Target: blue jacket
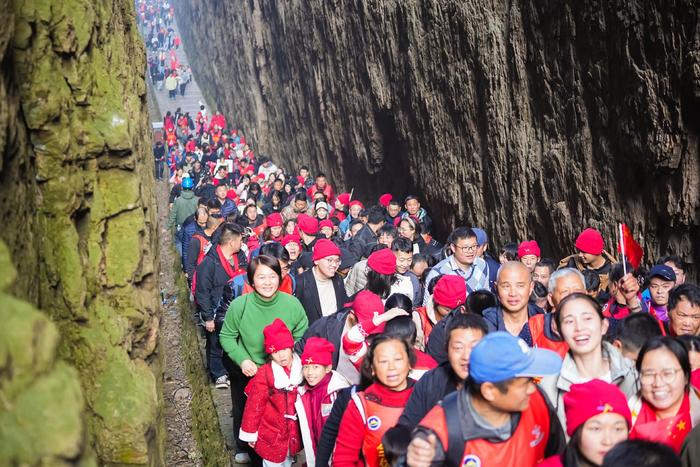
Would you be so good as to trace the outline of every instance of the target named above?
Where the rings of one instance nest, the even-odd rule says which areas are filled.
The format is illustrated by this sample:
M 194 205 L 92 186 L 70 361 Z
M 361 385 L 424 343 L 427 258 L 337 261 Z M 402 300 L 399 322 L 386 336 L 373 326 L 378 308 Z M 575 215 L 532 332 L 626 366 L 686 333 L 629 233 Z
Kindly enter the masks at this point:
M 507 331 L 503 318 L 503 310 L 500 306 L 488 308 L 483 311 L 483 316 L 486 321 L 489 328 L 489 332 L 500 331 Z M 533 345 L 533 339 L 527 322 L 523 327 L 519 335 L 531 348 Z M 545 312 L 539 307 L 532 303 L 528 303 L 528 319 L 538 314 L 542 314 Z
M 189 247 L 192 237 L 195 233 L 199 233 L 204 234 L 203 229 L 199 226 L 195 220 L 194 214 L 186 219 L 184 223 L 180 232 L 182 243 L 182 260 L 183 270 L 187 269 L 186 268 L 189 251 Z

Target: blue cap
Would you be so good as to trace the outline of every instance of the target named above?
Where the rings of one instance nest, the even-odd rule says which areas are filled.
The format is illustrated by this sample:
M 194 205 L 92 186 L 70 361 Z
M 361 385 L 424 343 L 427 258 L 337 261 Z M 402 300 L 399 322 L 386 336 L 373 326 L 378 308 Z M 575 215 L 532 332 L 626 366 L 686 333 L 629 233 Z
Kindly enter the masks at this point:
M 531 348 L 521 339 L 513 336 L 506 332 L 500 331 L 487 334 L 473 349 L 469 360 L 469 376 L 477 383 L 492 382 L 497 383 L 517 377 L 533 377 L 551 375 L 559 372 L 563 361 L 556 352 L 544 349 Z
M 651 269 L 648 275 L 649 280 L 654 277 L 659 277 L 667 281 L 671 281 L 676 282 L 676 275 L 672 268 L 668 266 L 664 265 L 654 265 Z
M 189 190 L 193 188 L 194 187 L 194 183 L 192 179 L 189 177 L 184 177 L 182 180 L 181 185 L 183 189 Z
M 486 233 L 483 229 L 472 227 L 471 230 L 476 234 L 477 242 L 479 246 L 483 245 L 488 242 L 488 237 Z

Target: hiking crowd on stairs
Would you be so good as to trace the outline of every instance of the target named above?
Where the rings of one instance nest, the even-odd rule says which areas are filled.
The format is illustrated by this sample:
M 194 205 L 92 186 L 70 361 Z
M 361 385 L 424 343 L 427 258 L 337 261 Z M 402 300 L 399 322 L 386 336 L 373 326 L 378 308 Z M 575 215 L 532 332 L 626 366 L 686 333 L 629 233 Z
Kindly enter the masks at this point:
M 236 462 L 289 466 L 295 461 L 312 465 L 428 465 L 481 466 L 700 465 L 700 287 L 686 278 L 686 259 L 672 254 L 634 267 L 611 249 L 617 241 L 584 224 L 570 240 L 571 254 L 558 261 L 541 249 L 536 239 L 525 238 L 499 245 L 482 226 L 455 226 L 445 240 L 435 238 L 429 205 L 418 195 L 386 193 L 374 200 L 352 191 L 338 193 L 331 179 L 307 166 L 287 167 L 257 153 L 229 117 L 201 105 L 197 115 L 169 111 L 163 118 L 165 138 L 154 145 L 155 176 L 171 187 L 169 224 L 205 338 L 207 366 L 213 384 L 232 393 Z M 137 0 L 137 12 L 151 34 L 152 47 L 160 51 L 181 45 L 167 30 L 173 7 L 164 0 Z M 167 65 L 178 74 L 179 63 Z

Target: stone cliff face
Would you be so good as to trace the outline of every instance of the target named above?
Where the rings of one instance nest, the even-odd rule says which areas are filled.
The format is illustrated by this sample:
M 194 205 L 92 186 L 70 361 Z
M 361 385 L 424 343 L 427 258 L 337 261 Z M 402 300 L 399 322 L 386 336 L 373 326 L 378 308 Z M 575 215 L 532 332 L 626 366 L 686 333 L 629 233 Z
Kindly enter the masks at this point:
M 512 2 L 295 0 L 284 2 L 257 0 L 236 3 L 177 0 L 176 13 L 201 86 L 255 142 L 260 151 L 288 164 L 310 163 L 344 185 L 373 197 L 386 189 L 400 196 L 416 190 L 425 197 L 444 234 L 451 224 L 463 222 L 488 228 L 497 244 L 513 239 L 538 238 L 546 256 L 559 256 L 571 251 L 573 240 L 581 228 L 590 225 L 606 231 L 613 245 L 615 221 L 624 220 L 641 239 L 649 259 L 672 251 L 700 263 L 700 164 L 697 152 L 700 123 L 700 38 L 697 3 L 691 0 L 668 2 L 625 1 L 599 2 L 520 1 Z
M 149 123 L 145 103 L 145 53 L 135 25 L 132 2 L 50 1 L 0 0 L 0 10 L 7 14 L 0 35 L 1 78 L 0 83 L 0 216 L 3 226 L 0 232 L 0 375 L 0 465 L 86 465 L 161 464 L 163 439 L 160 387 L 161 361 L 157 352 L 159 320 L 157 283 L 157 249 Z

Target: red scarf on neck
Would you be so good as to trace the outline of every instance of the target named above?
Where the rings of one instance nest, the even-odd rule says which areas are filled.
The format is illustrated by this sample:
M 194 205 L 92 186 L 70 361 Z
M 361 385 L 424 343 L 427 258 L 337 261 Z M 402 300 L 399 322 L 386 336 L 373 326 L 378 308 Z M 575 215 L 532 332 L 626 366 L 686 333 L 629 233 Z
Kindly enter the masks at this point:
M 655 409 L 645 401 L 643 401 L 641 410 L 633 428 L 630 433 L 630 439 L 640 439 L 658 442 L 665 444 L 673 448 L 676 453 L 680 453 L 681 447 L 686 436 L 692 429 L 692 422 L 690 414 L 690 406 L 689 395 L 686 391 L 681 405 L 676 415 L 669 418 L 658 420 Z
M 234 269 L 229 260 L 225 256 L 222 250 L 219 244 L 216 248 L 217 253 L 221 263 L 230 279 L 233 278 L 235 274 Z
M 330 371 L 316 386 L 312 387 L 307 386 L 307 391 L 302 397 L 302 402 L 306 411 L 308 423 L 311 434 L 313 448 L 315 450 L 321 435 L 325 419 L 322 413 L 322 404 L 327 395 L 328 386 L 332 375 Z

